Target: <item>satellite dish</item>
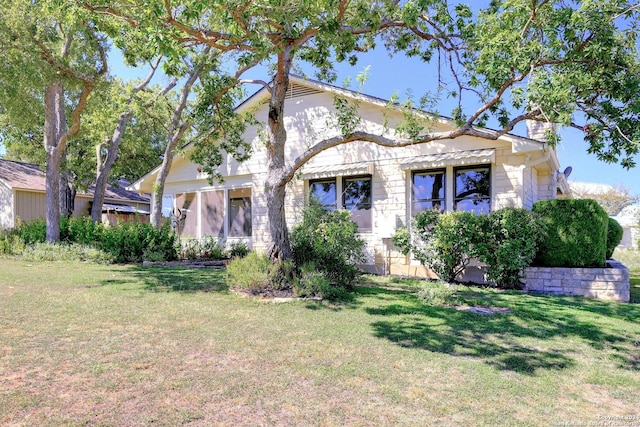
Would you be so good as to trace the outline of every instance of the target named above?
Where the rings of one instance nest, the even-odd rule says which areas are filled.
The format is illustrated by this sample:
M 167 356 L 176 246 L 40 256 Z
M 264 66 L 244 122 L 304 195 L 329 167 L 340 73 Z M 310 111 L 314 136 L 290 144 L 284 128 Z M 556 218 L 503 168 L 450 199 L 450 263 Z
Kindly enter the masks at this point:
M 564 174 L 567 179 L 569 177 L 572 171 L 572 167 L 570 166 L 567 166 L 563 172 L 563 176 Z

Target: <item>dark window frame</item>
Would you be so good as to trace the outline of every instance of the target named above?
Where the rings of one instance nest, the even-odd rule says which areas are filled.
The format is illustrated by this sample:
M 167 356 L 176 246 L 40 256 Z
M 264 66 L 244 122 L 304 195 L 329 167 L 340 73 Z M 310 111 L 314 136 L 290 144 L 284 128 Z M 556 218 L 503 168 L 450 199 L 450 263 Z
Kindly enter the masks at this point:
M 342 208 L 351 211 L 353 210 L 358 211 L 368 211 L 369 218 L 368 219 L 369 227 L 362 227 L 358 223 L 358 232 L 371 232 L 373 228 L 372 216 L 373 200 L 373 179 L 372 175 L 354 175 L 352 176 L 342 176 Z M 346 182 L 351 181 L 364 181 L 369 180 L 369 188 L 368 203 L 363 203 L 368 206 L 368 208 L 362 209 L 348 209 L 346 201 L 346 195 L 347 186 Z
M 487 213 L 492 211 L 492 194 L 493 190 L 492 175 L 492 164 L 478 164 L 476 165 L 467 165 L 453 168 L 453 210 L 457 212 L 459 203 L 465 201 L 472 201 L 475 205 L 475 201 L 488 201 L 488 207 L 487 212 L 482 211 L 482 213 Z M 471 197 L 467 196 L 460 197 L 458 190 L 458 175 L 460 172 L 471 171 L 479 171 L 482 170 L 486 170 L 488 185 L 488 189 L 486 194 Z
M 416 205 L 420 203 L 429 203 L 440 202 L 440 211 L 445 213 L 446 209 L 447 186 L 446 184 L 447 178 L 446 168 L 436 168 L 432 169 L 421 169 L 412 171 L 411 176 L 411 215 L 413 216 L 425 209 L 417 210 Z M 434 175 L 437 174 L 442 174 L 442 192 L 443 196 L 438 198 L 426 198 L 416 199 L 415 182 L 415 177 L 422 175 Z
M 228 237 L 251 237 L 253 232 L 253 215 L 252 196 L 252 192 L 248 196 L 244 196 L 232 197 L 229 193 L 228 198 Z M 237 215 L 232 215 L 233 202 L 242 202 L 243 209 L 249 208 L 249 218 L 248 231 L 244 229 L 246 229 L 246 220 L 243 224 L 243 229 L 242 233 L 236 233 L 233 226 L 234 220 Z

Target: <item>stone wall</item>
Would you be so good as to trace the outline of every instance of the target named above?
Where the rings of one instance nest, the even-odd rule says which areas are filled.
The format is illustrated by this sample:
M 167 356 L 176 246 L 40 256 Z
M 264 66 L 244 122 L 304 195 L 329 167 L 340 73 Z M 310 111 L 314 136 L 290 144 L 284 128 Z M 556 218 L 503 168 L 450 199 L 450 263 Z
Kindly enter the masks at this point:
M 525 270 L 525 291 L 564 295 L 570 295 L 624 302 L 630 302 L 630 279 L 629 270 L 622 264 L 614 260 L 609 260 L 607 268 L 569 268 L 547 267 L 530 267 Z

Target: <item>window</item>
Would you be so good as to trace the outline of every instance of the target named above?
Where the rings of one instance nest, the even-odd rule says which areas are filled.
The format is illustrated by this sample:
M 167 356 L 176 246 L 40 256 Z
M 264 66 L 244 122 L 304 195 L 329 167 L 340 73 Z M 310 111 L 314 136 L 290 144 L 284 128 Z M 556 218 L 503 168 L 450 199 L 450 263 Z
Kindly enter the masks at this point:
M 218 237 L 224 237 L 224 191 L 220 190 L 215 191 L 203 191 L 201 194 L 201 230 L 202 236 L 208 235 Z
M 476 213 L 488 213 L 490 210 L 490 166 L 481 166 L 483 167 L 463 168 L 457 168 L 454 172 L 455 179 L 454 188 L 454 210 L 461 211 L 470 211 Z
M 445 211 L 445 170 L 435 170 L 433 171 L 424 171 L 414 172 L 412 176 L 412 215 L 414 215 L 428 209 L 437 209 L 441 211 Z
M 309 196 L 315 198 L 325 210 L 333 210 L 337 208 L 345 209 L 350 211 L 351 217 L 358 225 L 360 231 L 371 231 L 372 227 L 372 217 L 371 213 L 372 203 L 372 189 L 371 185 L 372 181 L 371 176 L 354 176 L 350 177 L 339 177 L 327 179 L 322 179 L 309 181 Z M 341 193 L 340 199 L 336 196 Z
M 353 221 L 357 223 L 360 231 L 369 231 L 372 229 L 371 212 L 371 177 L 359 177 L 355 178 L 343 178 L 343 207 L 350 211 Z
M 320 180 L 310 181 L 309 186 L 310 197 L 315 198 L 325 210 L 332 210 L 336 209 L 336 196 L 337 192 L 336 179 L 330 179 L 326 180 Z
M 196 193 L 183 193 L 176 196 L 176 211 L 174 219 L 176 222 L 178 234 L 191 237 L 197 237 L 197 212 Z
M 247 188 L 229 190 L 229 236 L 235 237 L 252 236 L 251 200 L 251 189 Z
M 447 210 L 466 211 L 477 213 L 489 213 L 491 206 L 491 170 L 489 165 L 478 165 L 480 166 L 462 167 L 456 168 L 449 166 L 443 169 L 423 170 L 413 172 L 411 176 L 411 212 L 412 216 L 429 209 L 436 209 L 443 212 Z

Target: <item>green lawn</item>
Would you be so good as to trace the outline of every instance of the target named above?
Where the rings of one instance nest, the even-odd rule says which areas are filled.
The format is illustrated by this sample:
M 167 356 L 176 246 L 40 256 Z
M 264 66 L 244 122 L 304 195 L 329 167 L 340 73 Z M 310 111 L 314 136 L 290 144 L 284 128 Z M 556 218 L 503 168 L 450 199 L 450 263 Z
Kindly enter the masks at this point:
M 72 263 L 29 263 L 14 259 L 0 259 L 0 425 L 22 426 L 263 425 L 553 425 L 559 422 L 598 423 L 603 417 L 640 416 L 640 306 L 563 297 L 537 296 L 462 287 L 459 297 L 469 305 L 510 308 L 511 313 L 489 316 L 422 304 L 411 286 L 371 277 L 369 286 L 360 288 L 354 300 L 340 305 L 302 301 L 280 303 L 232 294 L 224 286 L 221 273 L 215 271 L 150 268 Z

